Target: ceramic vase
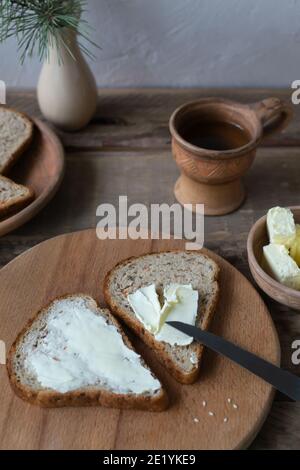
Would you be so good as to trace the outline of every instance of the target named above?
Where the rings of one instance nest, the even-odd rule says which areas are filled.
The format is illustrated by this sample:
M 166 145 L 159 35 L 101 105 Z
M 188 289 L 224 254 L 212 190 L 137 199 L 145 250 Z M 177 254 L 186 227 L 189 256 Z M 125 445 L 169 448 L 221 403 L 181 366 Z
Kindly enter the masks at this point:
M 38 102 L 41 110 L 46 119 L 59 128 L 69 131 L 75 131 L 84 128 L 89 122 L 95 113 L 97 105 L 97 89 L 95 79 L 78 45 L 77 36 L 75 32 L 67 29 L 62 29 L 58 41 L 49 40 L 49 51 L 48 56 L 43 65 L 38 83 Z

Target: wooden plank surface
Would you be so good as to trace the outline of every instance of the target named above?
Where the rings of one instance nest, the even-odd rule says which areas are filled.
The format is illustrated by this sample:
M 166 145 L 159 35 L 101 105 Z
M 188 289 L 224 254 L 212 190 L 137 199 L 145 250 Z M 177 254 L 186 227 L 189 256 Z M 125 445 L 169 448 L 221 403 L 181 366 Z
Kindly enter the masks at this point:
M 96 207 L 103 202 L 116 204 L 120 193 L 128 195 L 129 203 L 138 202 L 146 204 L 166 202 L 174 202 L 173 187 L 178 171 L 171 155 L 168 128 L 168 118 L 173 109 L 182 103 L 203 96 L 221 96 L 246 102 L 254 102 L 269 96 L 277 96 L 288 101 L 292 90 L 247 89 L 227 90 L 177 90 L 100 90 L 97 117 L 84 131 L 74 134 L 59 133 L 67 152 L 67 165 L 65 179 L 61 188 L 51 203 L 32 221 L 18 230 L 0 239 L 0 266 L 4 265 L 18 255 L 41 241 L 58 234 L 95 226 L 96 220 Z M 284 134 L 272 136 L 259 151 L 254 165 L 246 177 L 245 182 L 248 192 L 248 199 L 238 212 L 224 217 L 205 218 L 205 245 L 228 260 L 252 281 L 247 262 L 246 241 L 249 230 L 254 221 L 264 214 L 269 207 L 276 205 L 297 205 L 299 197 L 300 151 L 300 107 L 294 106 L 295 118 Z M 254 448 L 300 448 L 299 424 L 300 420 L 300 409 L 298 404 L 291 403 L 278 393 L 271 413 L 264 427 L 252 446 Z M 300 337 L 300 314 L 279 305 L 262 295 L 269 308 L 279 334 L 282 350 L 282 365 L 300 375 L 300 366 L 293 366 L 291 362 L 291 345 L 293 340 Z M 8 103 L 32 115 L 40 116 L 34 92 L 14 91 L 8 93 Z
M 76 149 L 93 150 L 103 149 L 152 148 L 169 148 L 170 140 L 168 125 L 168 121 L 171 114 L 177 107 L 184 103 L 201 97 L 214 96 L 222 97 L 247 103 L 253 103 L 270 96 L 276 96 L 290 103 L 291 99 L 291 90 L 245 89 L 192 89 L 188 90 L 184 89 L 169 90 L 171 89 L 145 90 L 99 90 L 98 110 L 93 121 L 85 130 L 74 134 L 59 132 L 63 142 L 70 150 Z M 265 140 L 262 145 L 300 145 L 300 136 L 298 131 L 300 118 L 300 107 L 294 106 L 295 119 L 282 135 L 276 134 Z M 8 103 L 39 117 L 41 117 L 34 92 L 8 93 Z

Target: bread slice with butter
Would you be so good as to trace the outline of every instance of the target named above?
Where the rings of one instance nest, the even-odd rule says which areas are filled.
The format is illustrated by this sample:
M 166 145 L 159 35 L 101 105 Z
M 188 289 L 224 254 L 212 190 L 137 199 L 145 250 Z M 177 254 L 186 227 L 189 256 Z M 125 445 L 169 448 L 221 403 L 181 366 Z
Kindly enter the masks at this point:
M 22 209 L 32 201 L 34 197 L 34 192 L 30 188 L 16 183 L 9 179 L 5 177 L 0 175 L 0 219 L 8 216 Z
M 168 290 L 171 299 L 170 289 L 175 285 L 198 292 L 199 297 L 195 325 L 204 329 L 208 328 L 216 308 L 219 294 L 218 279 L 219 267 L 211 258 L 199 252 L 172 251 L 150 254 L 126 260 L 120 263 L 107 274 L 104 284 L 104 293 L 105 299 L 112 312 L 125 322 L 146 344 L 156 352 L 158 358 L 176 380 L 185 384 L 193 383 L 198 378 L 203 351 L 203 347 L 195 341 L 191 341 L 190 344 L 174 344 L 174 338 L 166 340 L 166 331 L 161 330 L 156 334 L 136 314 L 130 302 L 131 295 L 148 287 L 148 294 L 154 284 L 160 296 L 160 300 L 164 296 L 166 300 Z M 193 315 L 184 315 L 184 309 L 175 313 L 182 316 L 181 321 L 190 320 Z M 158 302 L 153 295 L 150 300 L 154 304 Z M 194 300 L 191 299 L 190 308 L 194 308 Z M 168 325 L 169 330 L 177 331 Z M 168 321 L 168 315 L 163 319 Z
M 7 366 L 10 382 L 17 395 L 30 403 L 46 407 L 81 406 L 98 405 L 121 408 L 132 408 L 155 411 L 160 411 L 166 408 L 168 403 L 167 395 L 160 382 L 153 374 L 142 359 L 134 350 L 129 340 L 118 323 L 107 309 L 99 308 L 95 300 L 88 295 L 74 294 L 56 299 L 38 313 L 28 324 L 18 336 L 9 353 Z
M 17 160 L 29 146 L 32 140 L 34 127 L 32 121 L 24 114 L 20 112 L 3 105 L 0 105 L 0 174 L 7 174 L 8 172 Z

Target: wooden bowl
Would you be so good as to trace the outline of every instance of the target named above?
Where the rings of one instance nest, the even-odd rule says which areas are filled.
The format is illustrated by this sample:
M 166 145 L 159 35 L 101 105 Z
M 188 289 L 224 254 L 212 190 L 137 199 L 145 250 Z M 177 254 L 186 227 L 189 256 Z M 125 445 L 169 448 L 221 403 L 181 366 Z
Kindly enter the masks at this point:
M 266 216 L 264 216 L 255 223 L 250 231 L 247 242 L 248 261 L 252 275 L 259 286 L 268 296 L 280 303 L 297 310 L 300 310 L 300 291 L 292 289 L 283 285 L 271 277 L 262 267 L 263 253 L 263 247 L 269 243 L 266 224 Z M 294 215 L 295 222 L 300 224 L 300 207 L 290 207 Z
M 63 146 L 53 131 L 44 123 L 37 119 L 32 119 L 35 125 L 35 133 L 33 141 L 29 148 L 16 164 L 12 170 L 7 176 L 16 182 L 28 186 L 34 190 L 35 194 L 35 198 L 30 204 L 20 211 L 0 221 L 0 237 L 14 230 L 24 224 L 36 215 L 54 196 L 63 178 L 65 162 Z

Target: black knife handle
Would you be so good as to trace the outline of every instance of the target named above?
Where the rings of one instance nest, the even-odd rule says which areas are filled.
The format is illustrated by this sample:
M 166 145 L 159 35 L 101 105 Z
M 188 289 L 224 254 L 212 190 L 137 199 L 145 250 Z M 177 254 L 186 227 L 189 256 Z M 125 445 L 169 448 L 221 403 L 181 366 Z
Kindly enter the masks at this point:
M 166 323 L 193 338 L 207 347 L 224 356 L 255 374 L 292 399 L 296 401 L 300 401 L 300 378 L 251 353 L 232 343 L 214 334 L 181 322 L 172 321 Z

